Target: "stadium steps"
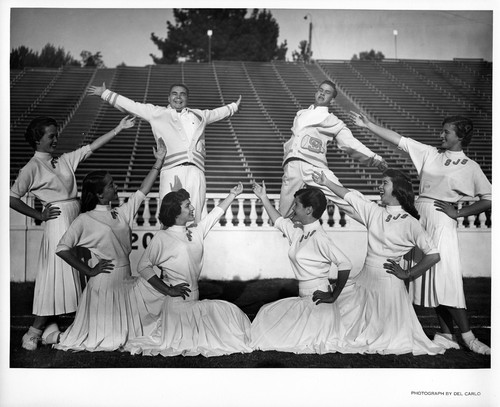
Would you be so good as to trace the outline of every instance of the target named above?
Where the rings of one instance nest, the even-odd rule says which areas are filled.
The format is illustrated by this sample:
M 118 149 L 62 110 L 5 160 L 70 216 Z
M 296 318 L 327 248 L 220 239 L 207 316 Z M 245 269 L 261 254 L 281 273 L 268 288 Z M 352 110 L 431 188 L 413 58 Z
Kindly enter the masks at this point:
M 399 60 L 374 63 L 352 63 L 348 61 L 318 61 L 314 64 L 292 63 L 277 61 L 270 63 L 227 61 L 216 61 L 211 64 L 192 63 L 92 70 L 87 68 L 55 69 L 30 69 L 11 71 L 11 124 L 18 120 L 21 125 L 11 129 L 11 182 L 33 153 L 22 136 L 27 123 L 38 113 L 48 113 L 63 124 L 78 107 L 61 133 L 60 151 L 73 149 L 84 132 L 88 142 L 114 128 L 125 115 L 96 97 L 85 97 L 80 101 L 89 84 L 90 77 L 95 74 L 92 84 L 100 85 L 104 80 L 109 88 L 134 100 L 166 106 L 170 84 L 184 82 L 190 87 L 190 105 L 197 108 L 214 108 L 236 100 L 242 94 L 241 111 L 229 119 L 208 125 L 206 131 L 206 163 L 208 192 L 226 192 L 237 180 L 265 179 L 269 193 L 279 193 L 282 175 L 283 141 L 288 140 L 295 112 L 313 103 L 315 87 L 325 78 L 331 78 L 340 90 L 332 111 L 346 123 L 356 137 L 372 150 L 382 155 L 392 166 L 416 173 L 408 158 L 391 148 L 367 131 L 352 126 L 347 115 L 350 110 L 361 110 L 383 125 L 427 144 L 438 145 L 442 118 L 447 114 L 467 114 L 475 123 L 475 135 L 465 154 L 478 161 L 490 180 L 492 163 L 491 64 L 483 61 L 431 61 Z M 153 162 L 152 149 L 155 143 L 149 124 L 140 119 L 135 127 L 124 131 L 80 166 L 77 174 L 78 182 L 91 169 L 109 168 L 124 192 L 130 192 L 139 185 Z M 329 165 L 347 187 L 355 187 L 365 193 L 376 193 L 379 175 L 376 169 L 362 166 L 333 146 L 328 149 Z M 34 108 L 25 119 L 19 119 L 30 106 Z

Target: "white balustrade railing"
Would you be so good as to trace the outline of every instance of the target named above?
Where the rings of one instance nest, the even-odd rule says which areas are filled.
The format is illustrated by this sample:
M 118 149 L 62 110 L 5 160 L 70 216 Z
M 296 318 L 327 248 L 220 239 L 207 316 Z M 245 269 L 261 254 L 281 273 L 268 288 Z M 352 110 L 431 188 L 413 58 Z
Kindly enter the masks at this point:
M 271 226 L 269 218 L 260 201 L 254 194 L 241 194 L 233 202 L 219 222 L 219 227 L 228 229 L 233 228 L 267 228 Z M 157 215 L 160 204 L 158 193 L 149 193 L 134 220 L 134 228 L 157 228 L 159 224 Z M 352 220 L 342 212 L 334 205 L 329 205 L 321 219 L 324 229 L 342 228 L 346 229 L 363 227 L 357 222 Z M 491 227 L 491 218 L 484 213 L 460 219 L 458 227 L 462 229 L 486 229 Z M 228 195 L 219 193 L 208 193 L 206 201 L 207 210 L 210 211 Z M 276 209 L 279 204 L 279 194 L 268 194 Z M 123 203 L 131 194 L 127 193 L 119 193 L 119 204 Z M 471 203 L 474 199 L 458 202 L 459 209 Z M 367 195 L 368 200 L 379 201 L 379 195 Z M 29 217 L 27 227 L 36 227 L 35 221 Z M 30 195 L 27 199 L 28 205 L 34 206 L 34 197 Z

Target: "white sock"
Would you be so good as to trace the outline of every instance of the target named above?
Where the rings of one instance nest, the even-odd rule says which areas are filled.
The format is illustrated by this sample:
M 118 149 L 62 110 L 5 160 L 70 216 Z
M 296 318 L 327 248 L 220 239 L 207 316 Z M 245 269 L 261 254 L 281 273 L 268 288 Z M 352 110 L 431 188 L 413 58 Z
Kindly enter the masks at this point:
M 55 331 L 48 335 L 45 341 L 48 344 L 57 344 L 59 341 L 59 337 L 61 333 L 60 331 Z
M 471 330 L 467 331 L 469 332 L 462 333 L 462 337 L 465 342 L 465 343 L 469 344 L 471 341 L 475 339 L 475 335 L 473 334 Z
M 450 333 L 441 333 L 439 334 L 447 339 L 452 340 L 453 340 L 453 335 Z
M 28 331 L 27 333 L 28 333 L 34 336 L 40 338 L 42 334 L 42 330 L 38 329 L 35 328 L 31 326 Z

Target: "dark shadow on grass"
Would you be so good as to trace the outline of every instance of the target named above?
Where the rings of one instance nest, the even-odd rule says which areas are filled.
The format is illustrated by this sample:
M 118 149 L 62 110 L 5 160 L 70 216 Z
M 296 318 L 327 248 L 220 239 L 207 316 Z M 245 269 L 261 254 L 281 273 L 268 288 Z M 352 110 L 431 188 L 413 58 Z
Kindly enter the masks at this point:
M 326 368 L 332 369 L 343 368 L 399 368 L 456 369 L 491 369 L 491 357 L 476 354 L 466 349 L 450 350 L 443 355 L 432 356 L 392 355 L 325 354 L 321 355 L 298 354 L 273 351 L 256 351 L 245 354 L 238 354 L 209 358 L 200 356 L 192 357 L 165 357 L 159 356 L 153 357 L 135 356 L 121 352 L 65 352 L 42 346 L 35 352 L 26 351 L 20 347 L 21 337 L 32 322 L 33 283 L 11 283 L 11 315 L 10 356 L 9 367 L 14 368 L 168 368 Z M 271 279 L 267 280 L 237 281 L 216 281 L 204 280 L 200 281 L 200 297 L 206 299 L 218 299 L 232 302 L 242 309 L 252 321 L 262 305 L 281 299 L 298 295 L 298 282 L 292 279 Z M 491 344 L 491 280 L 487 278 L 464 279 L 464 286 L 472 328 L 477 337 L 486 344 Z M 437 321 L 433 310 L 416 306 L 416 312 L 427 336 L 432 338 L 437 329 Z M 61 319 L 61 328 L 65 329 L 72 321 L 72 316 L 65 316 Z

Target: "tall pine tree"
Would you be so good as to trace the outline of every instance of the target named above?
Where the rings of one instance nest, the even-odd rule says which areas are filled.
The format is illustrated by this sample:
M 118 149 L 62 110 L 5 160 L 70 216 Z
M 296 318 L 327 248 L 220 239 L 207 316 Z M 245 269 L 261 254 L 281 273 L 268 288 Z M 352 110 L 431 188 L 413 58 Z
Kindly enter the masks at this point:
M 287 52 L 286 40 L 278 46 L 279 26 L 269 11 L 254 9 L 246 19 L 247 9 L 173 9 L 175 24 L 167 20 L 167 36 L 164 40 L 152 33 L 151 39 L 162 53 L 162 58 L 151 54 L 153 61 L 158 64 L 173 63 L 185 60 L 199 62 L 205 62 L 209 60 L 209 39 L 206 31 L 212 30 L 213 34 L 211 38 L 211 60 L 220 60 L 268 61 L 276 59 L 284 60 Z

